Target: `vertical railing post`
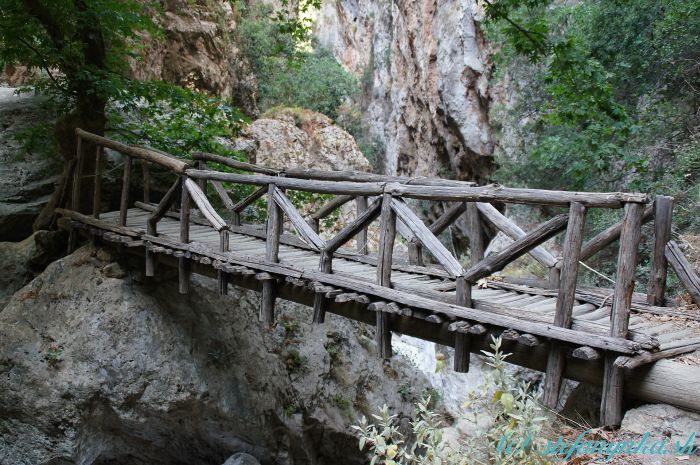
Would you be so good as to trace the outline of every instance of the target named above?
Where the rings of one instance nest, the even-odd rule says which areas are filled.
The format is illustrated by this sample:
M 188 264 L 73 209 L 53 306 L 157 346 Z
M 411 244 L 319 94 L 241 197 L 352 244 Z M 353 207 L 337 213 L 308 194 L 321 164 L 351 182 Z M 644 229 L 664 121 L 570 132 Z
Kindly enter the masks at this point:
M 274 199 L 274 195 L 276 188 L 276 184 L 269 184 L 268 189 L 268 212 L 266 238 L 266 261 L 276 264 L 279 260 L 279 248 L 283 217 L 281 209 Z M 262 285 L 260 315 L 259 316 L 260 321 L 267 324 L 271 324 L 274 322 L 275 288 L 275 281 L 270 279 L 263 281 Z
M 324 323 L 326 310 L 327 300 L 324 295 L 320 293 L 316 293 L 314 297 L 313 312 L 313 323 L 321 324 Z M 332 264 L 333 252 L 326 250 L 321 250 L 320 254 L 319 271 L 323 273 L 331 273 L 332 269 Z
M 83 166 L 82 141 L 81 137 L 77 135 L 76 154 L 76 160 L 73 173 L 71 196 L 71 209 L 74 211 L 80 211 L 80 191 Z M 68 242 L 68 253 L 74 252 L 77 242 L 77 233 L 74 228 L 70 228 Z
M 667 277 L 667 261 L 665 255 L 665 248 L 671 237 L 673 203 L 675 198 L 666 196 L 657 196 L 654 202 L 654 243 L 653 247 L 651 268 L 647 298 L 647 302 L 651 305 L 664 306 L 666 281 Z
M 132 161 L 130 156 L 125 155 L 122 187 L 120 207 L 119 223 L 122 227 L 127 225 L 127 216 L 129 201 L 129 193 L 131 181 L 131 173 Z
M 392 198 L 391 194 L 383 193 L 380 222 L 380 233 L 379 252 L 377 270 L 377 282 L 380 286 L 391 287 L 391 276 L 393 260 L 393 250 L 396 233 L 396 214 L 392 208 Z M 389 318 L 389 314 L 379 310 L 376 313 L 376 323 L 375 334 L 378 350 L 379 358 L 386 359 L 390 358 L 392 354 L 391 339 L 392 334 L 390 329 Z
M 466 208 L 467 230 L 469 238 L 469 246 L 472 266 L 484 259 L 486 245 L 484 239 L 481 223 L 481 217 L 475 202 L 466 202 Z
M 455 351 L 453 368 L 456 373 L 468 373 L 470 364 L 470 346 L 469 335 L 464 332 L 459 331 L 455 331 Z M 456 277 L 456 304 L 465 307 L 472 307 L 471 283 L 461 276 Z
M 94 189 L 93 202 L 93 218 L 100 219 L 101 201 L 101 191 L 102 169 L 102 160 L 103 148 L 100 144 L 96 147 L 95 164 Z
M 570 206 L 568 227 L 565 239 L 560 283 L 556 305 L 554 324 L 560 327 L 570 328 L 573 308 L 575 301 L 575 296 L 578 273 L 578 268 L 585 224 L 586 208 L 582 203 L 572 202 Z M 565 365 L 565 349 L 553 341 L 550 348 L 547 365 L 543 398 L 543 404 L 553 410 L 558 404 L 560 387 Z
M 367 243 L 368 229 L 365 227 L 357 234 L 356 239 L 356 247 L 359 254 L 367 255 Z M 367 196 L 358 196 L 355 198 L 356 208 L 356 217 L 358 217 L 367 210 L 368 206 Z
M 228 292 L 228 276 L 224 270 L 220 269 L 218 273 L 219 291 L 220 295 L 226 295 Z M 227 229 L 223 229 L 219 232 L 220 236 L 220 252 L 225 253 L 229 251 L 230 241 L 229 232 Z
M 408 254 L 409 264 L 417 266 L 424 266 L 424 263 L 422 255 L 422 245 L 416 238 L 408 242 Z
M 143 189 L 143 202 L 147 204 L 150 203 L 150 172 L 148 162 L 147 160 L 142 160 Z
M 190 226 L 191 202 L 190 195 L 185 183 L 187 178 L 184 174 L 181 178 L 181 194 L 180 217 L 180 242 L 186 244 L 190 242 L 189 236 Z M 178 257 L 179 283 L 179 292 L 186 295 L 189 291 L 190 279 L 190 269 L 188 259 L 184 256 Z
M 638 253 L 638 245 L 640 240 L 642 220 L 644 205 L 639 203 L 626 203 L 620 242 L 620 246 L 617 265 L 617 271 L 612 306 L 610 337 L 627 338 L 631 305 L 634 288 Z M 607 353 L 605 357 L 601 410 L 601 422 L 603 426 L 615 426 L 620 425 L 622 418 L 622 412 L 623 390 L 624 386 L 622 369 L 614 365 L 617 355 L 613 353 Z

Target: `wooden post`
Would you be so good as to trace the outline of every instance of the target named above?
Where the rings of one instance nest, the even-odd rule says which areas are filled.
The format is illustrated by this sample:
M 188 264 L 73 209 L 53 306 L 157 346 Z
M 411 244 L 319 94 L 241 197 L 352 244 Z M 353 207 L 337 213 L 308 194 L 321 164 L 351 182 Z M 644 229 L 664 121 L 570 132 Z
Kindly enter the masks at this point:
M 228 292 L 228 277 L 225 271 L 220 269 L 218 271 L 219 293 L 221 295 L 226 295 Z M 219 232 L 220 234 L 220 251 L 225 253 L 229 251 L 229 232 L 227 229 L 223 229 Z
M 145 158 L 142 162 L 143 184 L 143 203 L 150 203 L 150 174 L 148 162 Z
M 408 246 L 408 252 L 409 264 L 419 266 L 424 266 L 424 262 L 422 256 L 422 244 L 416 239 L 409 241 Z
M 549 268 L 549 285 L 550 289 L 558 289 L 560 284 L 561 278 L 561 269 L 556 265 Z
M 80 190 L 81 180 L 84 163 L 83 164 L 82 143 L 82 138 L 77 135 L 76 161 L 73 174 L 74 174 L 72 188 L 71 209 L 76 212 L 80 211 Z M 68 253 L 72 253 L 75 249 L 77 241 L 77 233 L 74 228 L 71 227 L 68 240 Z
M 282 213 L 281 209 L 274 198 L 276 188 L 275 184 L 269 184 L 267 197 L 268 203 L 268 212 L 266 238 L 266 262 L 277 263 L 279 260 L 279 248 L 282 225 Z M 275 289 L 275 280 L 265 280 L 262 284 L 261 305 L 259 318 L 261 322 L 271 325 L 274 321 Z
M 647 296 L 647 304 L 658 306 L 664 306 L 664 302 L 668 263 L 665 257 L 665 247 L 671 237 L 673 202 L 673 197 L 663 196 L 657 196 L 654 203 L 654 241 L 651 268 L 649 280 L 649 288 Z
M 469 339 L 468 333 L 457 331 L 455 333 L 455 348 L 454 363 L 453 367 L 455 372 L 462 373 L 467 373 L 469 370 L 470 362 Z M 471 283 L 467 282 L 464 277 L 456 277 L 456 304 L 467 307 L 472 307 L 471 287 Z
M 322 293 L 316 293 L 314 297 L 313 312 L 313 323 L 321 324 L 325 322 L 325 317 L 327 300 Z M 326 250 L 322 250 L 320 256 L 319 270 L 323 273 L 331 273 L 332 269 L 332 259 L 333 253 Z
M 391 287 L 391 275 L 393 260 L 393 250 L 396 233 L 396 214 L 392 208 L 392 198 L 391 194 L 383 194 L 380 221 L 380 231 L 379 254 L 377 265 L 377 282 L 380 286 Z M 376 319 L 376 338 L 378 346 L 378 354 L 380 358 L 387 359 L 391 357 L 391 332 L 389 327 L 388 314 L 378 309 Z
M 191 200 L 189 192 L 186 187 L 185 182 L 187 177 L 182 175 L 181 180 L 182 185 L 181 188 L 180 225 L 180 242 L 185 243 L 190 243 L 189 236 Z M 183 256 L 178 258 L 179 284 L 179 292 L 186 295 L 189 291 L 190 277 L 189 263 L 186 257 Z
M 585 223 L 586 208 L 582 203 L 574 202 L 570 205 L 569 220 L 564 246 L 561 277 L 556 306 L 554 324 L 560 327 L 570 328 L 573 308 L 575 301 L 575 296 L 578 273 L 578 267 Z M 544 405 L 552 409 L 556 407 L 558 402 L 562 376 L 565 366 L 565 349 L 553 342 L 550 348 L 547 365 L 543 401 Z
M 620 242 L 620 246 L 617 265 L 617 273 L 612 305 L 610 336 L 614 337 L 627 338 L 631 303 L 633 294 L 643 211 L 644 205 L 637 203 L 626 203 Z M 614 362 L 617 357 L 616 353 L 608 352 L 605 358 L 604 376 L 601 407 L 601 423 L 605 426 L 615 426 L 620 425 L 622 418 L 623 373 L 621 368 L 617 367 Z
M 129 200 L 130 179 L 131 175 L 131 157 L 125 155 L 124 165 L 123 180 L 122 187 L 120 208 L 119 223 L 122 226 L 126 226 L 127 222 L 127 215 Z
M 469 239 L 469 246 L 472 266 L 484 259 L 486 245 L 484 239 L 480 216 L 477 206 L 474 202 L 466 202 L 466 209 L 467 227 Z
M 102 160 L 103 146 L 98 145 L 96 149 L 95 162 L 94 192 L 93 201 L 93 218 L 99 219 L 100 215 L 101 203 L 101 188 L 102 166 Z
M 365 226 L 357 235 L 356 240 L 356 247 L 359 254 L 367 255 L 367 242 L 368 230 Z M 356 217 L 358 217 L 367 210 L 368 204 L 367 197 L 363 196 L 358 196 L 355 198 L 356 206 Z

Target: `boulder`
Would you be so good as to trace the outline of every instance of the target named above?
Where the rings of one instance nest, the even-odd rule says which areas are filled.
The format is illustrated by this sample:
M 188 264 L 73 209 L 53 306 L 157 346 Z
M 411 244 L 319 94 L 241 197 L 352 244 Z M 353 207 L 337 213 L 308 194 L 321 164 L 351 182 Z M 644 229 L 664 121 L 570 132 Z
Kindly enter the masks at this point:
M 190 294 L 178 295 L 177 280 L 145 281 L 141 278 L 142 260 L 132 263 L 114 254 L 82 249 L 49 265 L 44 272 L 16 293 L 0 313 L 0 462 L 19 465 L 77 464 L 86 465 L 184 464 L 191 465 L 222 463 L 235 452 L 244 452 L 267 464 L 367 464 L 350 426 L 385 403 L 397 414 L 409 415 L 413 408 L 396 394 L 405 382 L 418 392 L 428 385 L 402 357 L 395 357 L 387 367 L 373 355 L 372 333 L 362 326 L 329 314 L 325 325 L 311 325 L 310 309 L 281 300 L 277 305 L 277 324 L 270 328 L 258 322 L 259 293 L 231 287 L 228 296 L 218 296 L 216 281 L 194 277 Z M 102 272 L 115 258 L 124 274 Z
M 223 465 L 260 465 L 260 462 L 252 456 L 248 454 L 244 453 L 236 453 L 226 460 Z

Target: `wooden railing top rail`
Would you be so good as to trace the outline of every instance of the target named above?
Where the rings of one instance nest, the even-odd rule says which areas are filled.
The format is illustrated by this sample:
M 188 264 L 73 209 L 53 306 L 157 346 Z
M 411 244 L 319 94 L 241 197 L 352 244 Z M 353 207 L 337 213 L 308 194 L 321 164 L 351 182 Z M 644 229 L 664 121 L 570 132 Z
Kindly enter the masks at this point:
M 190 165 L 179 159 L 165 154 L 161 152 L 145 148 L 127 145 L 77 128 L 75 134 L 84 140 L 92 142 L 101 146 L 106 147 L 132 157 L 149 161 L 163 166 L 177 173 L 183 173 Z
M 594 193 L 515 188 L 509 188 L 494 184 L 483 186 L 471 186 L 463 187 L 410 185 L 391 182 L 366 182 L 311 180 L 284 176 L 250 175 L 204 170 L 188 169 L 185 174 L 194 178 L 263 186 L 269 184 L 274 184 L 284 188 L 311 192 L 341 195 L 353 195 L 376 196 L 386 193 L 409 198 L 446 201 L 475 201 L 482 202 L 499 201 L 509 203 L 558 206 L 565 207 L 574 202 L 590 207 L 621 208 L 627 203 L 646 203 L 650 200 L 646 194 L 614 192 L 610 193 Z

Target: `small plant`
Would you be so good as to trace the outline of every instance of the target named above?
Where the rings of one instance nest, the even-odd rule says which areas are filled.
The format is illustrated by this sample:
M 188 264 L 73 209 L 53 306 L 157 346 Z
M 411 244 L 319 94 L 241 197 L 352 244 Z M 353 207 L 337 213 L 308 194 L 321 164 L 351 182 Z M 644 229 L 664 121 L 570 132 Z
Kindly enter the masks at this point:
M 52 342 L 47 349 L 44 358 L 47 363 L 50 367 L 55 368 L 63 361 L 62 354 L 63 356 L 63 346 L 56 343 L 57 342 Z
M 413 397 L 413 389 L 410 383 L 402 383 L 399 387 L 397 391 L 397 392 L 401 397 L 404 401 L 408 401 L 412 399 Z
M 541 409 L 534 398 L 534 394 L 527 384 L 514 382 L 505 371 L 505 360 L 509 354 L 501 353 L 501 338 L 493 338 L 492 352 L 483 351 L 487 358 L 487 364 L 494 369 L 486 375 L 484 384 L 477 390 L 469 394 L 465 407 L 479 407 L 472 410 L 476 427 L 475 436 L 466 438 L 457 444 L 448 444 L 443 437 L 442 428 L 446 427 L 446 419 L 433 411 L 435 402 L 431 397 L 432 391 L 416 403 L 415 419 L 411 421 L 411 440 L 398 429 L 398 415 L 391 415 L 386 405 L 375 414 L 371 415 L 376 423 L 371 423 L 363 416 L 359 425 L 353 426 L 360 434 L 359 445 L 361 450 L 368 449 L 371 455 L 371 465 L 454 465 L 481 464 L 508 465 L 543 465 L 549 463 L 540 452 L 544 440 L 535 439 L 542 430 L 547 418 L 541 415 Z M 481 417 L 476 421 L 477 410 L 482 417 L 486 413 L 486 421 Z M 501 447 L 505 441 L 509 447 Z
M 301 372 L 305 371 L 308 365 L 308 361 L 306 357 L 302 356 L 296 348 L 287 348 L 284 354 L 285 365 L 290 373 Z
M 331 399 L 331 403 L 337 407 L 346 417 L 351 418 L 352 416 L 352 411 L 353 403 L 352 399 L 348 397 L 341 394 L 335 394 Z

